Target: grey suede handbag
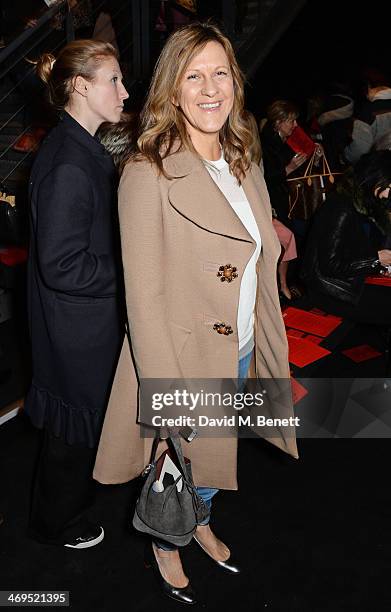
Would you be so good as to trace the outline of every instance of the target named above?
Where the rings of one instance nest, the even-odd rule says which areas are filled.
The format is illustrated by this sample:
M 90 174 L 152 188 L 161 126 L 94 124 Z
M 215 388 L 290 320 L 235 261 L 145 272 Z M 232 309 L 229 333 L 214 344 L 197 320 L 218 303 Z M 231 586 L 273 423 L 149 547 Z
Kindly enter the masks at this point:
M 180 441 L 177 436 L 171 436 L 167 439 L 168 449 L 156 460 L 156 453 L 160 437 L 155 438 L 153 443 L 150 462 L 143 473 L 146 478 L 137 502 L 133 518 L 133 526 L 139 531 L 178 546 L 185 546 L 190 542 L 198 524 L 205 521 L 209 518 L 209 510 L 204 502 L 197 492 L 193 481 L 190 461 L 184 458 Z M 164 487 L 161 481 L 162 467 L 167 455 L 174 464 L 178 476 L 166 483 Z

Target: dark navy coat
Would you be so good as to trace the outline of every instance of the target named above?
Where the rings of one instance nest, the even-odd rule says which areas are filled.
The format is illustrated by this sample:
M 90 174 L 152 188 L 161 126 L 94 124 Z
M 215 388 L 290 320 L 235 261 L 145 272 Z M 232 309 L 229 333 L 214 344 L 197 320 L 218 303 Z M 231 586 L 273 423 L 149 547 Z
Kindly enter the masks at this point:
M 31 205 L 30 224 L 31 236 L 28 275 L 28 307 L 32 346 L 33 380 L 25 402 L 26 410 L 34 424 L 39 427 L 45 426 L 71 444 L 76 443 L 93 447 L 98 439 L 123 336 L 120 312 L 121 282 L 119 272 L 119 260 L 115 170 L 111 159 L 101 144 L 65 112 L 59 124 L 52 130 L 42 146 L 33 167 L 30 182 L 30 197 Z

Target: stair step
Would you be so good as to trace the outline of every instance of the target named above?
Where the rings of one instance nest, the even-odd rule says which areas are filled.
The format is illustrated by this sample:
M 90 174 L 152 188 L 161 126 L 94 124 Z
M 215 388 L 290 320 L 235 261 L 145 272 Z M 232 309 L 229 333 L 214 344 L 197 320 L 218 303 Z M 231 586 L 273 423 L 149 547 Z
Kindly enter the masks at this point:
M 11 125 L 14 127 L 22 126 L 24 123 L 22 115 L 22 111 L 21 113 L 16 114 L 14 118 L 6 125 Z M 8 121 L 13 115 L 17 109 L 14 109 L 12 113 L 6 113 L 0 112 L 0 132 L 3 125 L 8 122 Z
M 10 172 L 12 174 L 7 178 L 7 182 L 17 183 L 20 181 L 27 181 L 29 176 L 30 172 L 31 163 L 24 162 L 19 165 L 17 161 L 5 159 L 0 159 L 0 180 L 4 180 Z M 28 159 L 30 159 L 30 155 Z
M 27 153 L 23 152 L 16 151 L 11 147 L 4 156 L 5 157 L 1 157 L 1 156 L 6 149 L 7 147 L 4 145 L 0 145 L 0 162 L 5 160 L 16 163 L 21 161 L 21 160 L 26 154 Z M 26 161 L 21 163 L 30 163 Z M 9 142 L 8 145 L 10 144 Z M 26 160 L 28 159 L 27 157 Z
M 6 128 L 0 129 L 0 141 L 5 141 L 5 139 L 14 139 L 18 137 L 23 131 L 22 127 L 20 125 L 18 128 L 14 127 L 14 128 L 8 126 L 4 127 Z
M 23 410 L 24 399 L 22 397 L 21 399 L 13 402 L 0 410 L 0 425 L 1 425 L 17 415 L 19 412 Z
M 10 143 L 14 141 L 16 135 L 12 134 L 6 134 L 2 132 L 0 132 L 0 151 L 3 151 Z

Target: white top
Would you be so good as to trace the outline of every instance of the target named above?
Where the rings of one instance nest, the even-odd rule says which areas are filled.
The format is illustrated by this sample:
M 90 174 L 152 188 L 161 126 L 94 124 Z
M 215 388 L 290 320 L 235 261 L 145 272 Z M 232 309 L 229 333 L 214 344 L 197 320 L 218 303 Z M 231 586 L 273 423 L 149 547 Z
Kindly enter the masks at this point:
M 206 167 L 210 175 L 229 203 L 256 244 L 256 248 L 245 269 L 241 281 L 237 322 L 239 342 L 239 358 L 245 356 L 253 347 L 254 311 L 257 287 L 256 265 L 261 249 L 261 238 L 258 227 L 251 208 L 244 191 L 234 176 L 230 173 L 228 164 L 223 157 L 216 161 L 206 160 Z M 243 352 L 240 351 L 249 344 L 249 349 Z

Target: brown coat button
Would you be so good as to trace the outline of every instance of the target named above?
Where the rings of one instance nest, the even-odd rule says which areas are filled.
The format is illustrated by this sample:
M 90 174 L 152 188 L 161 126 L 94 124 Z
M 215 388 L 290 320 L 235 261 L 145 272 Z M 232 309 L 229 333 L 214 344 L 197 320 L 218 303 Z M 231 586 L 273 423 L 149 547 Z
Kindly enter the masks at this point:
M 227 264 L 223 266 L 220 266 L 217 275 L 220 279 L 222 283 L 223 282 L 227 281 L 229 283 L 233 281 L 234 279 L 238 277 L 237 271 L 236 267 L 231 266 L 231 264 Z
M 219 334 L 228 335 L 232 334 L 233 332 L 232 328 L 230 325 L 226 325 L 226 324 L 222 322 L 223 323 L 215 323 L 213 327 L 213 329 L 217 331 Z

